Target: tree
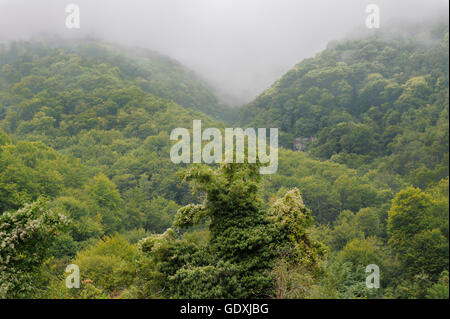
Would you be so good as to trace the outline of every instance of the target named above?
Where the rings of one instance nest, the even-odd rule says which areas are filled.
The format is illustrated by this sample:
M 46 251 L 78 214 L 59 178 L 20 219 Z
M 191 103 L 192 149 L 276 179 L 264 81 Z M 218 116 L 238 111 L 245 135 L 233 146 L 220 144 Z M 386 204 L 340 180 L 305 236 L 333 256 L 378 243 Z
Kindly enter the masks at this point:
M 290 191 L 267 211 L 262 209 L 262 203 L 258 195 L 258 186 L 260 178 L 258 164 L 222 164 L 217 170 L 204 166 L 195 166 L 185 172 L 184 179 L 192 183 L 195 191 L 203 194 L 204 200 L 202 204 L 191 204 L 179 209 L 175 217 L 174 224 L 175 229 L 188 229 L 193 226 L 200 227 L 207 227 L 209 235 L 206 243 L 201 244 L 177 237 L 177 233 L 172 229 L 167 230 L 164 234 L 152 236 L 141 242 L 141 250 L 151 258 L 155 266 L 152 271 L 158 271 L 165 280 L 157 280 L 166 285 L 165 294 L 179 298 L 230 298 L 267 297 L 271 295 L 275 284 L 272 270 L 280 260 L 284 260 L 291 266 L 298 265 L 309 271 L 313 276 L 318 274 L 322 263 L 326 255 L 325 248 L 310 237 L 307 231 L 313 221 L 310 212 L 305 206 L 298 190 Z
M 68 293 L 75 297 L 81 297 L 88 292 L 84 290 L 98 290 L 102 294 L 113 297 L 120 294 L 124 289 L 129 287 L 135 281 L 135 260 L 137 256 L 136 246 L 128 243 L 122 235 L 116 235 L 109 237 L 105 237 L 96 241 L 93 245 L 79 252 L 72 262 L 80 267 L 80 278 L 82 285 L 81 290 L 73 289 Z
M 102 217 L 102 224 L 104 225 L 106 234 L 111 234 L 115 231 L 119 230 L 121 226 L 122 215 L 123 213 L 121 205 L 122 201 L 120 194 L 115 184 L 108 179 L 105 175 L 101 174 L 93 178 L 92 184 L 87 185 L 87 190 L 95 205 L 93 209 L 98 211 Z
M 426 298 L 433 299 L 449 299 L 449 272 L 447 271 L 443 271 L 439 278 L 439 281 L 432 286 L 432 287 L 428 289 L 427 293 Z
M 389 241 L 389 245 L 397 252 L 405 270 L 410 275 L 412 275 L 424 272 L 435 278 L 444 270 L 448 268 L 449 261 L 448 254 L 448 239 L 443 234 L 440 228 L 434 228 L 435 223 L 432 212 L 435 206 L 435 202 L 431 196 L 417 188 L 410 187 L 399 192 L 394 199 L 389 213 L 387 229 L 390 236 Z
M 49 248 L 56 237 L 59 230 L 69 222 L 64 215 L 55 213 L 47 208 L 43 200 L 38 200 L 30 204 L 26 204 L 20 209 L 14 212 L 6 212 L 0 215 L 0 298 L 27 298 L 31 297 L 38 292 L 38 288 L 36 284 L 41 275 L 41 266 L 48 256 Z
M 363 232 L 366 237 L 375 236 L 379 236 L 381 232 L 381 228 L 380 221 L 377 211 L 373 208 L 361 208 L 355 216 L 354 223 L 355 221 L 355 227 Z

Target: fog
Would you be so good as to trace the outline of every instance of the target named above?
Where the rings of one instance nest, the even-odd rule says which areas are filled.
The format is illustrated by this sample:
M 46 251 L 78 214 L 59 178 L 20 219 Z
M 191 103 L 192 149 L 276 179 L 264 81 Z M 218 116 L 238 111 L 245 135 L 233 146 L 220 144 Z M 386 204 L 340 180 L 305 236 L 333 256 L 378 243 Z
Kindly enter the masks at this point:
M 172 57 L 194 71 L 216 89 L 222 100 L 235 106 L 251 100 L 298 62 L 324 49 L 329 41 L 341 39 L 357 32 L 377 32 L 366 28 L 366 5 L 370 3 L 379 4 L 382 30 L 394 21 L 398 24 L 435 19 L 444 12 L 448 12 L 448 0 L 374 0 L 370 1 L 360 0 L 162 0 L 27 0 L 0 0 L 0 42 L 35 39 L 40 37 L 57 35 L 64 38 L 93 37 L 109 42 L 151 49 Z M 65 25 L 65 6 L 71 2 L 80 6 L 81 29 L 67 29 Z

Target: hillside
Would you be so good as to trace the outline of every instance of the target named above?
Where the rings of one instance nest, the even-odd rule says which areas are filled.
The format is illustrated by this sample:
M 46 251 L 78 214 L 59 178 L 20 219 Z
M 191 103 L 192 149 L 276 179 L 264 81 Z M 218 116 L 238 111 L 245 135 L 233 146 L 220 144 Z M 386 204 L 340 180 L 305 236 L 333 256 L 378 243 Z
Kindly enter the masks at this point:
M 55 67 L 41 74 L 37 69 L 31 70 L 29 66 L 39 64 L 38 68 L 45 68 L 60 62 L 68 62 L 72 65 L 64 66 L 64 70 L 58 70 L 66 75 L 75 76 L 83 72 L 77 68 L 77 63 L 82 62 L 83 67 L 88 68 L 95 65 L 106 64 L 114 68 L 113 72 L 124 81 L 132 82 L 142 90 L 161 98 L 169 99 L 184 107 L 200 111 L 217 118 L 223 111 L 223 106 L 219 105 L 214 94 L 204 81 L 197 77 L 194 72 L 168 57 L 152 51 L 136 48 L 127 48 L 92 40 L 74 41 L 48 40 L 43 43 L 13 43 L 4 48 L 0 57 L 0 67 L 6 64 L 13 66 L 20 64 L 28 64 L 28 69 L 21 70 L 15 75 L 11 74 L 9 80 L 13 80 L 28 75 L 45 76 L 55 71 Z M 108 83 L 105 76 L 102 81 Z M 65 55 L 65 60 L 61 58 Z M 91 81 L 96 79 L 91 77 Z
M 413 185 L 422 186 L 448 176 L 448 96 L 449 41 L 447 24 L 436 27 L 428 33 L 429 42 L 412 37 L 391 39 L 380 36 L 374 36 L 366 39 L 335 42 L 315 57 L 302 61 L 253 101 L 242 108 L 236 120 L 240 125 L 252 127 L 278 127 L 283 131 L 280 144 L 289 149 L 308 149 L 311 154 L 321 159 L 329 159 L 356 168 L 381 168 L 387 174 L 406 176 Z
M 25 43 L 14 45 L 0 53 L 3 63 L 0 73 L 0 126 L 8 133 L 21 140 L 38 141 L 65 154 L 79 158 L 87 167 L 90 177 L 102 173 L 112 179 L 124 196 L 128 197 L 139 196 L 150 199 L 161 196 L 160 201 L 165 198 L 179 201 L 190 192 L 178 188 L 179 180 L 175 174 L 178 169 L 167 157 L 170 145 L 169 134 L 174 127 L 190 127 L 193 119 L 202 119 L 205 124 L 213 123 L 207 115 L 179 105 L 171 100 L 153 95 L 140 87 L 142 79 L 125 76 L 118 67 L 107 63 L 108 55 L 101 61 L 97 58 L 85 57 L 74 52 L 41 44 L 34 45 Z M 162 227 L 157 221 L 146 229 L 163 230 L 171 223 L 167 219 Z M 140 189 L 144 182 L 149 193 L 145 196 L 133 193 L 129 189 Z M 129 210 L 127 223 L 144 228 L 142 223 L 134 220 Z M 135 61 L 122 55 L 117 59 L 129 67 Z M 129 208 L 139 214 L 145 208 Z M 26 196 L 20 202 L 25 203 L 30 198 Z M 94 49 L 102 45 L 88 46 Z M 165 81 L 161 81 L 160 87 L 164 87 Z M 46 191 L 41 195 L 49 195 Z

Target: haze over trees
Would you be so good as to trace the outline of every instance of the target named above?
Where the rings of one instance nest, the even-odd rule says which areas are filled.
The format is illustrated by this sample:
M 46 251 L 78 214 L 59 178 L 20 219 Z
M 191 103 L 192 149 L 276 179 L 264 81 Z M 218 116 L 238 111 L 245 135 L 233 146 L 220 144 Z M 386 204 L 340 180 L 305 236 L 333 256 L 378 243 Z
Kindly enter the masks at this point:
M 430 31 L 431 44 L 413 38 L 395 39 L 375 37 L 332 44 L 316 57 L 304 60 L 249 104 L 232 111 L 220 106 L 209 87 L 178 63 L 150 51 L 136 52 L 92 41 L 76 43 L 11 43 L 0 48 L 0 298 L 448 298 L 449 118 L 448 24 L 438 24 Z M 191 128 L 193 119 L 201 120 L 205 127 L 277 127 L 281 130 L 278 173 L 260 177 L 258 164 L 227 164 L 216 166 L 175 165 L 169 160 L 171 130 L 178 127 Z M 65 285 L 66 265 L 73 263 L 80 267 L 81 289 L 67 289 Z M 379 290 L 365 287 L 366 265 L 378 264 L 382 276 Z M 301 153 L 293 149 L 294 139 L 302 137 L 311 141 Z

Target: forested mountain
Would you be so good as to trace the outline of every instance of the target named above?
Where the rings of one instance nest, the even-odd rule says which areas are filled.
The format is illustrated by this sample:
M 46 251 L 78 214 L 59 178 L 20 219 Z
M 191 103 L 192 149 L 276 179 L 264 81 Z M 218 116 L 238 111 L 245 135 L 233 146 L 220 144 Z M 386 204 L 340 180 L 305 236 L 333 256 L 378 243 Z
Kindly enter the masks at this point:
M 334 43 L 315 57 L 302 61 L 252 102 L 241 109 L 237 122 L 243 126 L 278 127 L 283 131 L 282 144 L 287 148 L 293 148 L 296 139 L 302 139 L 313 155 L 321 159 L 328 159 L 356 168 L 363 166 L 382 169 L 386 174 L 398 174 L 407 177 L 409 182 L 420 187 L 448 176 L 448 122 L 449 48 L 448 25 L 440 25 L 429 31 L 428 41 L 412 37 L 394 38 L 375 36 L 361 40 L 351 40 Z
M 300 63 L 254 101 L 234 113 L 220 108 L 212 92 L 188 70 L 167 58 L 151 52 L 123 49 L 89 40 L 75 44 L 52 42 L 11 44 L 0 49 L 0 298 L 401 298 L 448 298 L 448 26 L 435 28 L 427 45 L 413 38 L 400 39 L 369 38 L 334 44 L 317 56 Z M 282 132 L 278 173 L 259 177 L 257 164 L 193 165 L 176 165 L 170 161 L 170 131 L 178 127 L 191 128 L 193 119 L 201 119 L 204 127 L 226 127 L 219 119 L 236 113 L 235 123 L 242 127 L 279 127 Z M 82 283 L 81 289 L 66 289 L 64 268 L 70 263 L 80 266 Z M 380 266 L 381 289 L 368 289 L 365 284 L 365 267 L 371 263 Z M 291 150 L 296 140 L 306 152 Z
M 67 87 L 67 80 L 72 76 L 77 77 L 77 81 L 85 81 L 83 88 L 88 89 L 96 81 L 102 81 L 103 85 L 112 84 L 112 77 L 117 76 L 123 81 L 131 82 L 144 91 L 159 97 L 171 100 L 182 106 L 203 112 L 214 117 L 219 117 L 224 112 L 224 108 L 218 104 L 216 97 L 210 88 L 190 70 L 170 58 L 149 50 L 124 48 L 91 40 L 78 41 L 48 40 L 45 44 L 39 43 L 13 43 L 3 48 L 0 58 L 0 66 L 7 64 L 12 67 L 20 65 L 21 70 L 6 70 L 8 80 L 15 82 L 19 78 L 30 76 L 26 81 L 33 81 L 32 77 L 55 75 L 56 79 L 67 78 L 60 85 Z M 113 68 L 104 74 L 101 67 L 94 70 L 89 74 L 84 74 L 88 68 L 105 64 Z M 79 78 L 83 73 L 86 78 Z M 54 85 L 47 82 L 47 86 Z M 36 83 L 39 78 L 34 78 Z M 77 83 L 72 84 L 77 88 Z M 54 87 L 55 91 L 60 87 Z

